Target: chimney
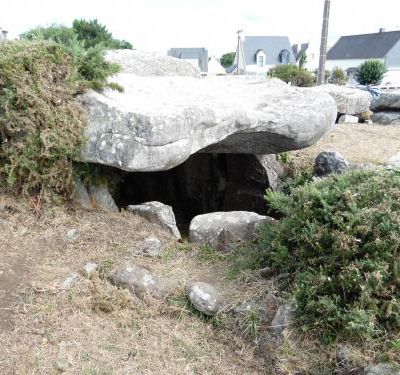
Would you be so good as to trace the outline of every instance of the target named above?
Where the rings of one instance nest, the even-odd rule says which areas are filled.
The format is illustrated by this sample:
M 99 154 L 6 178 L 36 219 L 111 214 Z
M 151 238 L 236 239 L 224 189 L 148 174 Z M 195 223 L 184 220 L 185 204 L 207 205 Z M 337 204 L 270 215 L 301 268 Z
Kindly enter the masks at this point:
M 380 28 L 379 31 L 379 33 L 382 33 L 386 31 L 386 29 L 384 28 Z

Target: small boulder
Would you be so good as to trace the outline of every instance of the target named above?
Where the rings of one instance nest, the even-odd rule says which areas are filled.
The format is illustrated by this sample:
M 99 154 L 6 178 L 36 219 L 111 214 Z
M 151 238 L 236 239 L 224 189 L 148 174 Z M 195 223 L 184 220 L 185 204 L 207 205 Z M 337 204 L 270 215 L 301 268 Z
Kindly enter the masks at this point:
M 92 203 L 94 207 L 102 210 L 108 212 L 119 212 L 118 208 L 107 187 L 103 186 L 90 186 L 89 193 Z
M 163 245 L 162 241 L 157 238 L 153 237 L 148 237 L 138 245 L 138 253 L 149 257 L 156 257 L 161 255 L 165 248 Z
M 371 104 L 371 110 L 375 112 L 380 111 L 387 111 L 400 110 L 400 91 L 397 91 L 393 92 L 382 92 L 378 97 L 374 97 L 374 98 Z
M 218 313 L 223 307 L 224 303 L 222 298 L 217 291 L 215 287 L 207 283 L 201 282 L 188 281 L 185 287 L 187 296 L 195 308 L 199 311 L 207 315 L 212 316 Z
M 97 263 L 89 262 L 87 263 L 86 263 L 82 270 L 82 273 L 85 277 L 90 279 L 96 271 L 98 267 Z
M 359 119 L 363 122 L 367 122 L 371 120 L 371 116 L 372 117 L 374 113 L 372 111 L 368 110 L 368 111 L 363 112 L 358 115 Z
M 200 215 L 192 219 L 189 229 L 189 241 L 193 243 L 204 245 L 208 245 L 219 251 L 230 251 L 237 241 L 247 241 L 252 239 L 255 231 L 258 226 L 263 223 L 273 222 L 274 219 L 251 212 L 243 211 L 231 211 L 229 212 L 218 212 Z
M 75 228 L 70 230 L 69 230 L 66 235 L 66 240 L 70 242 L 72 242 L 76 240 L 79 236 L 79 231 Z
M 60 289 L 64 290 L 68 290 L 72 288 L 75 285 L 79 278 L 79 274 L 74 272 L 75 273 L 71 273 L 62 283 L 61 282 Z
M 81 208 L 90 209 L 91 207 L 90 199 L 88 191 L 84 184 L 82 183 L 81 179 L 77 178 L 76 180 L 75 178 L 74 191 L 74 199 L 75 201 Z
M 379 112 L 374 114 L 371 119 L 375 123 L 385 125 L 400 125 L 400 112 L 388 111 L 384 111 L 386 112 Z
M 173 212 L 172 207 L 156 201 L 148 202 L 138 205 L 131 205 L 127 207 L 127 210 L 131 212 L 139 215 L 145 218 L 151 222 L 157 224 L 162 228 L 166 230 L 171 234 L 177 239 L 181 239 L 181 236 L 176 224 L 175 216 Z
M 398 367 L 397 368 L 390 364 L 386 363 L 379 363 L 379 364 L 371 366 L 369 366 L 365 368 L 363 373 L 366 375 L 400 375 L 400 371 Z
M 149 270 L 141 267 L 124 262 L 115 269 L 109 276 L 110 282 L 114 285 L 128 290 L 133 294 L 141 298 L 147 295 L 157 298 L 164 298 L 169 293 L 171 288 L 169 282 L 152 274 Z
M 355 88 L 351 88 L 332 84 L 323 85 L 314 87 L 308 90 L 315 92 L 321 93 L 328 93 L 335 100 L 337 107 L 337 112 L 341 114 L 356 115 L 368 111 L 370 107 L 372 100 L 372 95 L 367 91 L 362 90 Z
M 317 155 L 314 166 L 314 174 L 319 177 L 323 177 L 328 175 L 332 173 L 341 173 L 348 169 L 348 163 L 340 153 L 336 152 L 324 151 Z
M 276 332 L 281 333 L 287 329 L 291 324 L 293 324 L 295 317 L 295 310 L 292 304 L 288 303 L 281 305 L 278 309 L 271 323 L 271 329 Z
M 359 120 L 360 119 L 356 116 L 350 115 L 341 115 L 338 121 L 339 124 L 358 124 Z

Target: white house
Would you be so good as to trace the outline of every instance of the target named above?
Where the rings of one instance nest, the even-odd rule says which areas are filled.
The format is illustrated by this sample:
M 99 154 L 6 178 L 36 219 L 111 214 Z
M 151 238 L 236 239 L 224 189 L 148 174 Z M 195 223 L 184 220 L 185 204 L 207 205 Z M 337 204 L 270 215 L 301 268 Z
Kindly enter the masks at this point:
M 356 69 L 360 64 L 372 59 L 381 61 L 386 64 L 388 71 L 381 86 L 400 86 L 400 31 L 396 31 L 386 32 L 381 28 L 378 33 L 367 34 L 346 36 L 342 36 L 331 49 L 327 52 L 326 69 L 331 70 L 335 67 L 339 67 L 347 72 L 349 79 L 349 85 L 356 85 L 355 75 Z
M 307 43 L 303 43 L 293 44 L 292 48 L 297 64 L 300 61 L 302 53 L 306 53 L 306 62 L 303 67 L 310 71 L 318 70 L 319 64 L 320 43 L 321 42 L 315 39 L 311 39 Z
M 284 36 L 245 36 L 242 43 L 242 48 L 240 48 L 242 56 L 239 59 L 239 68 L 242 60 L 245 65 L 245 70 L 247 74 L 263 74 L 267 73 L 269 69 L 277 65 L 284 64 L 295 64 L 296 62 L 288 37 Z M 234 63 L 237 65 L 237 55 Z M 231 72 L 235 73 L 235 68 Z

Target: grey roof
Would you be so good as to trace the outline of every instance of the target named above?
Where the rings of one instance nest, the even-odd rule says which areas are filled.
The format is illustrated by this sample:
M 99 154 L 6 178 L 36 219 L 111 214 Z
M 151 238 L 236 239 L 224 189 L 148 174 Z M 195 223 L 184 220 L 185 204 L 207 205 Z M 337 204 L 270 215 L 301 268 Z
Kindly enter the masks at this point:
M 263 50 L 266 54 L 266 65 L 275 65 L 281 63 L 280 58 L 280 54 L 283 50 L 287 50 L 289 53 L 289 62 L 293 64 L 296 62 L 289 40 L 288 36 L 246 36 L 243 43 L 244 54 L 246 63 L 246 65 L 256 64 L 256 54 L 259 49 Z
M 168 52 L 168 56 L 171 56 L 176 58 L 185 59 L 198 60 L 200 69 L 203 72 L 208 72 L 208 51 L 204 48 L 171 48 Z
M 327 57 L 328 60 L 355 59 L 383 58 L 400 39 L 400 31 L 392 31 L 390 32 L 380 32 L 371 34 L 367 34 L 346 36 L 342 36 L 328 52 Z

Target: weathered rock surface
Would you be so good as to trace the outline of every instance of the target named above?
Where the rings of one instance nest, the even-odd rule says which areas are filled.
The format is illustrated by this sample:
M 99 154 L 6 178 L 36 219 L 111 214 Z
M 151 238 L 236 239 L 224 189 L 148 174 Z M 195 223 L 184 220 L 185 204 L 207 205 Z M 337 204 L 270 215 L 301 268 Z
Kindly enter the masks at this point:
M 366 375 L 400 375 L 400 369 L 395 367 L 390 364 L 386 363 L 382 363 L 375 365 L 366 367 L 363 373 Z
M 69 274 L 67 278 L 60 284 L 60 289 L 64 290 L 68 290 L 72 288 L 77 282 L 79 278 L 79 274 L 75 272 Z
M 348 163 L 344 157 L 337 152 L 331 151 L 324 151 L 317 155 L 315 161 L 314 168 L 314 172 L 316 176 L 321 177 L 328 175 L 332 173 L 341 173 L 348 169 Z
M 292 304 L 288 303 L 285 304 L 280 306 L 277 311 L 271 323 L 271 329 L 276 332 L 282 332 L 287 329 L 288 329 L 291 324 L 293 324 L 295 317 L 294 308 Z
M 229 212 L 217 212 L 208 214 L 198 215 L 191 221 L 189 229 L 189 241 L 196 244 L 208 245 L 219 251 L 229 251 L 237 241 L 251 240 L 258 225 L 268 222 L 273 222 L 274 219 L 251 212 L 241 211 L 231 211 Z
M 349 115 L 341 115 L 338 121 L 339 124 L 357 124 L 359 122 L 359 118 L 357 116 Z
M 171 234 L 177 239 L 181 239 L 181 236 L 176 224 L 175 216 L 173 212 L 172 207 L 156 201 L 151 202 L 147 202 L 139 205 L 131 205 L 127 207 L 127 210 L 131 212 L 139 215 L 145 218 L 151 222 L 157 224 Z
M 82 151 L 82 160 L 112 166 L 128 171 L 158 171 L 171 169 L 185 161 L 191 155 L 197 152 L 262 154 L 270 154 L 311 146 L 334 125 L 337 110 L 334 102 L 328 94 L 289 87 L 278 80 L 255 81 L 245 77 L 216 77 L 203 79 L 192 77 L 138 76 L 134 67 L 139 58 L 135 51 L 124 51 L 124 71 L 111 79 L 125 88 L 123 93 L 107 90 L 102 94 L 91 91 L 82 98 L 88 109 L 89 123 L 85 133 L 87 141 Z M 108 56 L 113 61 L 118 61 L 119 51 Z M 150 58 L 142 60 L 143 65 L 151 65 L 155 62 Z M 183 60 L 176 60 L 176 64 L 182 64 Z
M 153 237 L 148 237 L 138 245 L 138 250 L 139 254 L 150 257 L 155 257 L 160 256 L 163 252 L 165 248 L 162 242 L 162 241 L 157 238 Z
M 146 294 L 156 298 L 163 298 L 171 291 L 171 284 L 166 280 L 153 275 L 150 271 L 144 268 L 124 262 L 115 269 L 109 276 L 110 282 L 114 285 L 128 290 L 139 297 L 144 297 Z
M 92 262 L 87 262 L 82 269 L 82 274 L 87 278 L 91 278 L 96 271 L 98 267 L 98 266 L 96 263 Z
M 336 103 L 337 107 L 337 112 L 341 114 L 354 115 L 369 111 L 372 100 L 372 96 L 369 92 L 358 89 L 335 85 L 331 84 L 324 85 L 318 86 L 308 89 L 315 93 L 321 93 L 319 94 L 327 93 L 333 97 Z
M 399 110 L 400 112 L 400 91 L 395 91 L 393 92 L 382 92 L 378 97 L 374 97 L 374 98 L 371 104 L 371 109 L 373 112 L 384 111 L 388 111 Z
M 268 178 L 269 186 L 273 191 L 282 191 L 283 185 L 283 179 L 286 175 L 286 171 L 282 163 L 277 159 L 277 155 L 271 154 L 273 155 L 257 155 L 257 158 L 262 166 L 265 170 L 267 174 Z
M 119 212 L 118 208 L 115 203 L 113 198 L 108 190 L 106 186 L 91 186 L 89 189 L 89 194 L 91 199 L 91 203 L 93 207 L 109 212 Z
M 106 60 L 120 65 L 122 69 L 123 73 L 133 74 L 139 76 L 177 76 L 200 77 L 200 70 L 188 61 L 162 55 L 156 53 L 134 50 L 111 50 L 106 52 Z
M 79 236 L 79 232 L 76 228 L 72 228 L 74 229 L 69 230 L 66 235 L 66 240 L 70 242 L 72 242 L 76 240 Z
M 375 123 L 386 125 L 400 125 L 400 112 L 390 111 L 385 111 L 383 112 L 379 112 L 374 114 L 371 119 Z
M 195 308 L 199 311 L 207 315 L 212 316 L 218 313 L 223 307 L 224 303 L 222 298 L 214 286 L 204 282 L 200 282 L 188 281 L 185 287 L 187 296 Z
M 87 189 L 80 179 L 78 178 L 74 181 L 75 185 L 74 198 L 77 204 L 82 208 L 89 209 L 91 208 L 91 204 L 89 194 Z

